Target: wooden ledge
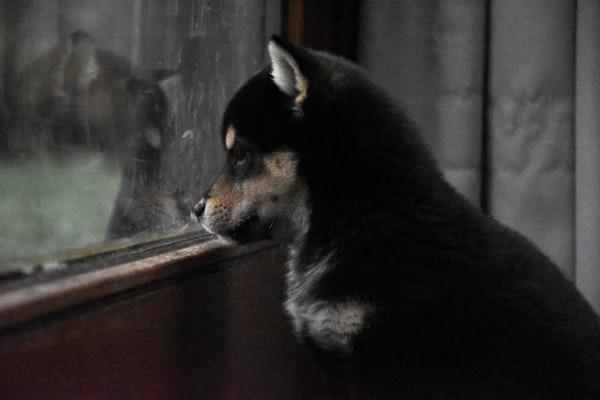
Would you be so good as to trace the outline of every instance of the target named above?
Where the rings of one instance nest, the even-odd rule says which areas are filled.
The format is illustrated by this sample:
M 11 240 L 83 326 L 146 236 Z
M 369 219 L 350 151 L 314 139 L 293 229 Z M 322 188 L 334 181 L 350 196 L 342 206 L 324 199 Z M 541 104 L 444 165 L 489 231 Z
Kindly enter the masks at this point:
M 208 274 L 228 266 L 225 261 L 275 247 L 272 242 L 261 242 L 246 246 L 231 246 L 219 240 L 209 240 L 182 248 L 111 266 L 84 271 L 50 280 L 14 288 L 0 293 L 0 331 L 48 314 L 88 302 L 180 275 L 193 273 L 198 274 Z

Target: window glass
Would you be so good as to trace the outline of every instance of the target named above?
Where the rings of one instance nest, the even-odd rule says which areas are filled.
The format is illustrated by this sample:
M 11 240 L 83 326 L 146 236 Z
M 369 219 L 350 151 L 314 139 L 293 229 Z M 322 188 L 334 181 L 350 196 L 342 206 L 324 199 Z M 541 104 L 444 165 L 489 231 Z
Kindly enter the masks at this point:
M 271 26 L 277 26 L 279 15 L 268 1 L 208 0 L 102 0 L 8 0 L 0 6 L 0 274 L 11 274 L 23 266 L 56 265 L 56 261 L 82 257 L 144 241 L 198 229 L 189 223 L 190 210 L 212 180 L 223 159 L 218 131 L 223 110 L 227 100 L 246 79 L 264 66 L 265 44 Z

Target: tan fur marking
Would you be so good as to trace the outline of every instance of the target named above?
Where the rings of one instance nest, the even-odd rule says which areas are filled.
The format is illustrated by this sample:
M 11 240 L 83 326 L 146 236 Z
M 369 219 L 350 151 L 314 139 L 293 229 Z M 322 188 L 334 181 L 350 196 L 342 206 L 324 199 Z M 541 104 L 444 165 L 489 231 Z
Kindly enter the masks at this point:
M 211 190 L 211 195 L 207 198 L 206 203 L 206 207 L 207 211 L 212 211 L 221 208 L 232 208 L 239 200 L 239 195 L 235 188 L 228 184 L 224 183 L 222 179 L 218 179 Z
M 297 182 L 297 159 L 293 152 L 285 151 L 278 151 L 266 155 L 263 159 L 265 170 L 261 175 L 254 178 L 248 185 L 243 188 L 243 197 L 266 198 L 270 195 L 284 194 L 296 186 Z
M 235 144 L 236 132 L 235 128 L 231 125 L 227 128 L 225 140 L 225 146 L 227 150 L 231 150 Z
M 270 193 L 282 192 L 290 188 L 296 184 L 297 176 L 297 160 L 295 154 L 289 151 L 277 151 L 265 156 L 263 160 L 266 168 L 264 173 L 250 180 L 239 188 L 225 183 L 221 178 L 216 181 L 211 191 L 211 195 L 207 199 L 206 209 L 224 207 L 232 207 L 240 201 L 250 198 L 261 198 Z
M 295 154 L 289 151 L 277 151 L 265 156 L 264 161 L 267 168 L 268 174 L 277 177 L 295 178 L 296 173 L 297 161 Z
M 307 98 L 308 86 L 308 82 L 304 75 L 299 75 L 298 80 L 297 85 L 296 85 L 300 92 L 296 97 L 294 102 L 298 105 L 302 105 L 302 104 L 305 100 Z

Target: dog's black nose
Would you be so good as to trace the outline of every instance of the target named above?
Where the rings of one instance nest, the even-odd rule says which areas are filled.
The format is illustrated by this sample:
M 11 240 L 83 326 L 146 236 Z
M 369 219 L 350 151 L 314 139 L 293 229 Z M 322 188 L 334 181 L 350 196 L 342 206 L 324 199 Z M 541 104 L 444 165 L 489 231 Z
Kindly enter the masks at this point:
M 193 210 L 193 214 L 197 219 L 201 218 L 204 211 L 206 202 L 204 198 L 203 198 L 194 206 Z

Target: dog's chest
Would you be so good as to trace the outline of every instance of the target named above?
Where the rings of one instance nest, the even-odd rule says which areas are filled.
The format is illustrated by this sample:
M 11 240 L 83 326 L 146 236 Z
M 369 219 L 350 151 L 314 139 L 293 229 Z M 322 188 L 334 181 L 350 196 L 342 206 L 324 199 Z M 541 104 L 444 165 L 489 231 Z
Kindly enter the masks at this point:
M 299 272 L 297 261 L 292 257 L 288 263 L 288 271 L 287 280 L 288 288 L 285 308 L 292 318 L 294 329 L 297 335 L 307 335 L 312 338 L 317 345 L 326 350 L 348 353 L 352 351 L 352 344 L 357 335 L 362 331 L 366 323 L 367 317 L 373 313 L 373 308 L 367 303 L 351 299 L 330 300 L 325 301 L 314 296 L 312 292 L 322 278 L 325 273 L 329 271 L 331 256 L 327 256 L 320 261 L 303 269 L 303 273 Z

